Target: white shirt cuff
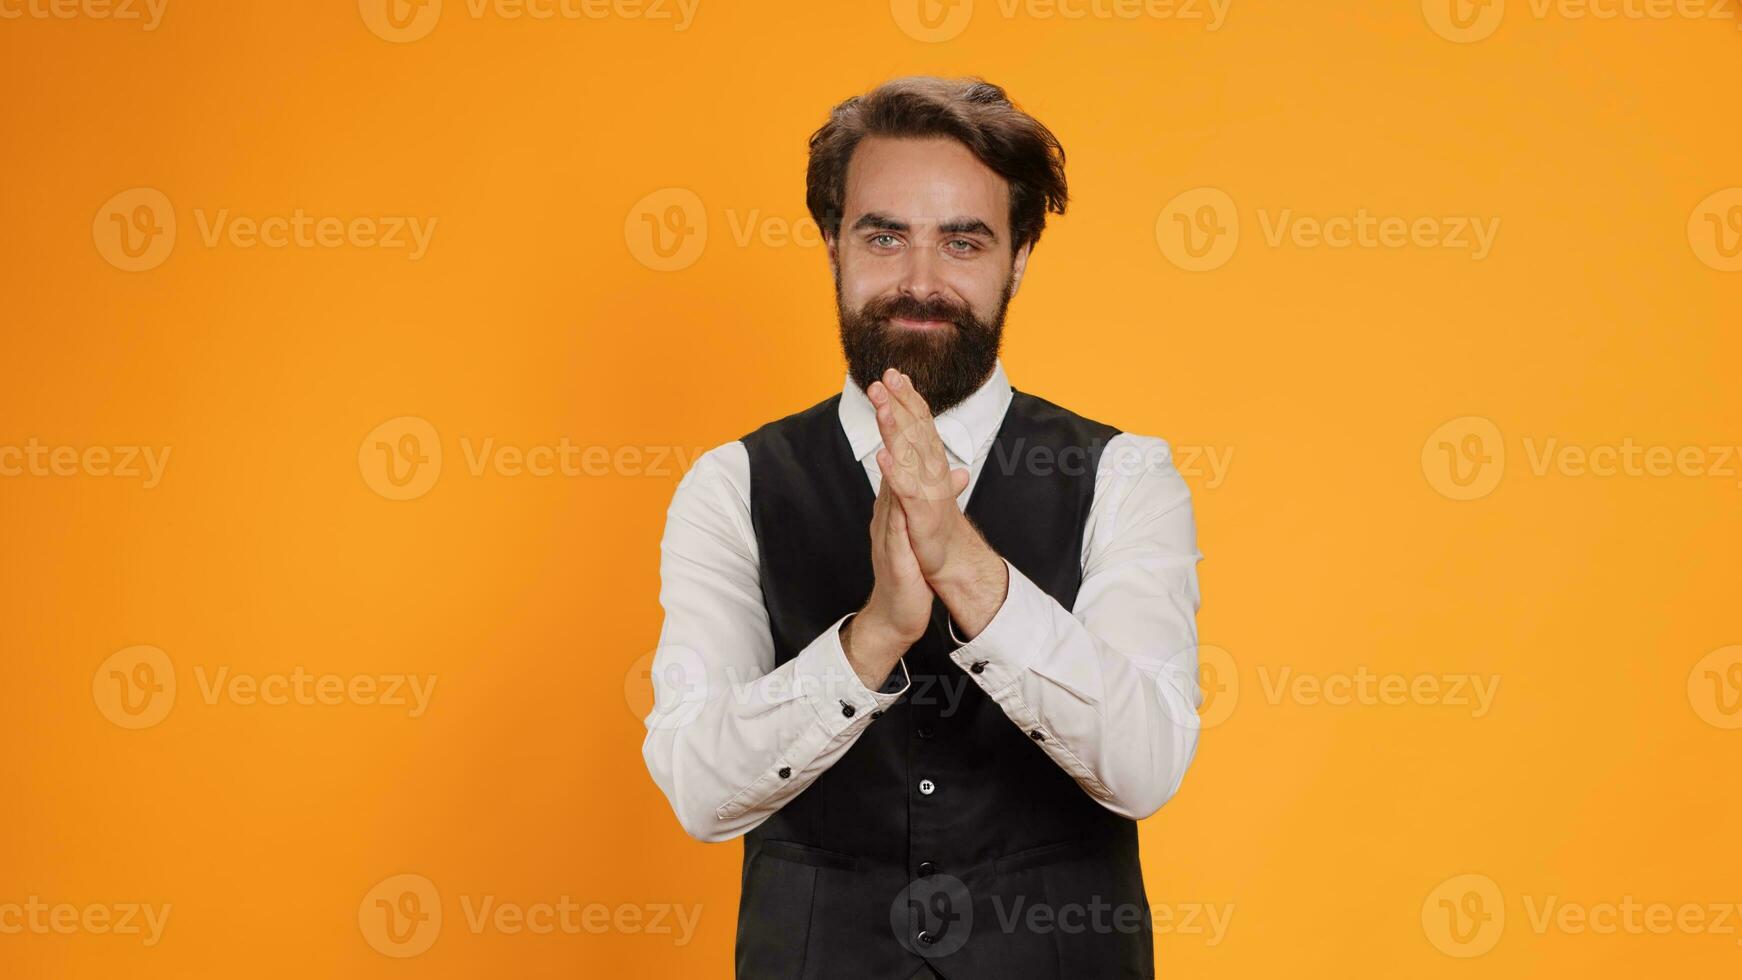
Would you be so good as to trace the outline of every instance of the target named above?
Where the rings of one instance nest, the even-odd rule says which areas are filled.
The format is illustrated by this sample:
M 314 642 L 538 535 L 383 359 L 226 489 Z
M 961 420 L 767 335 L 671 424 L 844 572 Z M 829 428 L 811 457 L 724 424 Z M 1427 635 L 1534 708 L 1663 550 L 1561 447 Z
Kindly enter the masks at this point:
M 1032 581 L 1007 559 L 1008 583 L 1006 598 L 985 628 L 970 641 L 963 641 L 954 629 L 953 616 L 948 625 L 952 640 L 962 645 L 950 653 L 950 658 L 972 676 L 982 689 L 994 695 L 1020 680 L 1023 673 L 1033 669 L 1091 704 L 1099 701 L 1103 694 L 1096 666 L 1088 657 L 1061 658 L 1060 638 L 1054 616 L 1071 617 L 1051 596 Z
M 793 679 L 799 693 L 811 703 L 824 727 L 832 734 L 837 735 L 867 724 L 909 689 L 911 678 L 903 656 L 900 662 L 900 676 L 893 674 L 877 692 L 867 688 L 849 662 L 840 638 L 842 626 L 856 613 L 848 613 L 821 634 L 795 658 Z

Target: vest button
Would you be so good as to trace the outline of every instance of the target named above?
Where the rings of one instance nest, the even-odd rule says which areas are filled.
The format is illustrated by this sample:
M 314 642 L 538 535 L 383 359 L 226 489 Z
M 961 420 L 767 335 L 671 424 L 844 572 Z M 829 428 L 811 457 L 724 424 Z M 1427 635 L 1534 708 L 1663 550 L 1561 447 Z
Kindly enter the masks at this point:
M 929 931 L 920 931 L 917 936 L 918 941 L 923 944 L 929 945 L 933 944 L 937 941 L 937 937 Z
M 922 779 L 919 783 L 918 787 L 920 794 L 929 796 L 935 791 L 936 787 L 934 782 L 929 779 Z
M 919 864 L 917 870 L 919 875 L 923 877 L 933 875 L 936 871 L 936 867 L 934 863 L 929 861 L 924 861 Z
M 856 714 L 856 709 L 852 704 L 842 701 L 842 713 L 844 717 L 852 717 Z
M 777 771 L 780 778 L 785 779 L 791 777 L 791 768 L 784 766 Z
M 919 739 L 931 739 L 934 733 L 932 728 L 928 726 L 922 726 L 917 729 L 915 733 Z
M 972 673 L 978 675 L 983 673 L 988 661 L 976 661 L 971 665 L 970 670 Z

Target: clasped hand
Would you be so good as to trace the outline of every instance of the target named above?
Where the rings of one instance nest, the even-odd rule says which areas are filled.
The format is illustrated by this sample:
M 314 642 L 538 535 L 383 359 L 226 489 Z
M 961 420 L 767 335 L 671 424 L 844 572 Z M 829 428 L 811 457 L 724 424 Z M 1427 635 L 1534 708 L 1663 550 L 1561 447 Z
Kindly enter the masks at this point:
M 842 639 L 850 662 L 868 687 L 877 688 L 905 651 L 924 634 L 929 624 L 934 595 L 943 598 L 957 624 L 976 634 L 1003 601 L 1006 585 L 1004 563 L 955 502 L 971 477 L 967 468 L 951 468 L 929 406 L 905 375 L 892 368 L 867 388 L 884 445 L 876 453 L 881 479 L 869 530 L 875 581 L 868 604 L 850 621 Z

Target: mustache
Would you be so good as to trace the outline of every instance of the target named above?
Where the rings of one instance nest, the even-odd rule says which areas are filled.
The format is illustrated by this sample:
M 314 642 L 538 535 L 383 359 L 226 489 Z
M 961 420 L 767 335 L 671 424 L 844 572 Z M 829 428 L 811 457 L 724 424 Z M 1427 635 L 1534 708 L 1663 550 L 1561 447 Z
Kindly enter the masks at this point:
M 861 314 L 868 319 L 883 321 L 893 318 L 916 320 L 948 321 L 961 327 L 969 318 L 968 310 L 964 307 L 943 300 L 926 301 L 910 296 L 900 296 L 889 299 L 867 303 Z

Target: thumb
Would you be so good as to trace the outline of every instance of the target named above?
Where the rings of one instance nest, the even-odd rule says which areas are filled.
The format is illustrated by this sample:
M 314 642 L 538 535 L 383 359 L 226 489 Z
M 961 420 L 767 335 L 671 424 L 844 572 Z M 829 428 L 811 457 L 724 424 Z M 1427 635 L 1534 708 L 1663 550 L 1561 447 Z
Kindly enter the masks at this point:
M 950 472 L 950 478 L 953 495 L 958 496 L 967 486 L 970 481 L 970 471 L 964 468 L 962 469 L 955 469 Z

